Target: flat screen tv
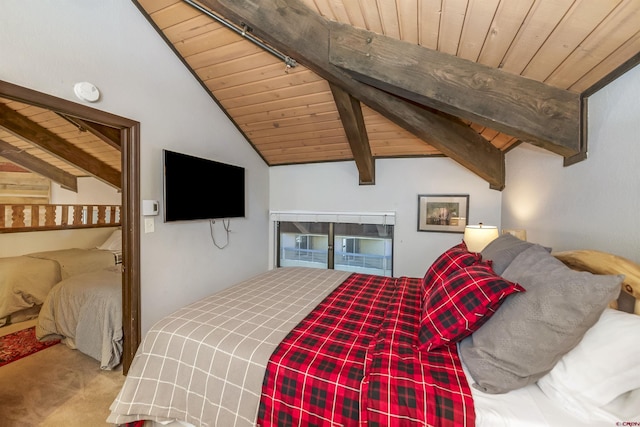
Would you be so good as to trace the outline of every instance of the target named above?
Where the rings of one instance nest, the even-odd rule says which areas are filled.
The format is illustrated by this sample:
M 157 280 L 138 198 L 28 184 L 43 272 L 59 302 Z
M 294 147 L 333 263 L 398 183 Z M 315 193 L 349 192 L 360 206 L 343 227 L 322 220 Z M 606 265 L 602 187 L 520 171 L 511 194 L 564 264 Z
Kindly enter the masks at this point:
M 245 216 L 245 172 L 243 167 L 236 166 L 167 150 L 163 150 L 164 177 L 163 181 L 164 193 L 164 222 L 212 219 L 236 218 Z

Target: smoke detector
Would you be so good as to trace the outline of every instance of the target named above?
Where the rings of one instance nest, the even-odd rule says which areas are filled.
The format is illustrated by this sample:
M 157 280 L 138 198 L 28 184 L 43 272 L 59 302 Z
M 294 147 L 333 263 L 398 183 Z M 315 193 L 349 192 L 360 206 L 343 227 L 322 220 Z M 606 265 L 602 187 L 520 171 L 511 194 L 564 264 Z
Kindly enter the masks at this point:
M 79 82 L 74 85 L 74 92 L 76 96 L 81 100 L 89 102 L 95 102 L 99 99 L 100 93 L 96 86 L 88 82 Z

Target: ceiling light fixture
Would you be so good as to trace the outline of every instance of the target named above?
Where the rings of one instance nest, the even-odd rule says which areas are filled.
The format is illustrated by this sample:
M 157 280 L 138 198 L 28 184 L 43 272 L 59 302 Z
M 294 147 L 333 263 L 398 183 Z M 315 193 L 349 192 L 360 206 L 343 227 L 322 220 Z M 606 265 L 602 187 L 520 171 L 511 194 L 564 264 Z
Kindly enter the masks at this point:
M 241 28 L 240 28 L 223 18 L 214 14 L 212 12 L 191 0 L 182 0 L 186 3 L 231 30 L 245 38 L 269 53 L 284 61 L 287 70 L 297 66 L 297 62 L 293 59 L 276 50 L 250 34 L 248 34 L 252 29 L 243 23 Z

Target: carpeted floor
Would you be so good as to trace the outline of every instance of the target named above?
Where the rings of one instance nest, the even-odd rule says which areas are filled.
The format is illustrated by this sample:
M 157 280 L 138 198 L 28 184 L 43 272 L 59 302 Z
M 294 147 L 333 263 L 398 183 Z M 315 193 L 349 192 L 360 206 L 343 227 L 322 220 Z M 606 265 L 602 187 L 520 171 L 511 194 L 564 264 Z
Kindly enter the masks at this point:
M 108 408 L 120 389 L 124 381 L 121 369 L 110 371 L 99 370 L 99 362 L 62 344 L 58 344 L 4 366 L 0 367 L 0 427 L 27 426 L 61 427 L 111 426 L 105 421 L 109 413 Z

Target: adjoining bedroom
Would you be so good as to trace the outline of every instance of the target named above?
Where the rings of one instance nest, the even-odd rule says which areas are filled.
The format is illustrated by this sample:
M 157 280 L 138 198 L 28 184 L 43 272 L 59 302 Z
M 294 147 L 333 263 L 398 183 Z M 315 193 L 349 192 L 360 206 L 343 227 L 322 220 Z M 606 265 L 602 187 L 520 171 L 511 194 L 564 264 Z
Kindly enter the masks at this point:
M 154 427 L 330 425 L 528 427 L 640 425 L 640 224 L 636 218 L 640 205 L 640 2 L 452 1 L 281 0 L 275 3 L 219 0 L 10 1 L 0 2 L 0 390 L 0 425 Z
M 120 365 L 122 354 L 122 263 L 121 196 L 118 191 L 92 178 L 77 178 L 77 192 L 73 192 L 11 162 L 1 162 L 0 167 L 3 188 L 0 192 L 0 229 L 3 244 L 0 253 L 0 334 L 3 338 L 3 364 L 8 363 L 14 358 L 28 356 L 30 347 L 37 348 L 39 342 L 60 342 L 97 360 L 101 369 L 112 369 Z

